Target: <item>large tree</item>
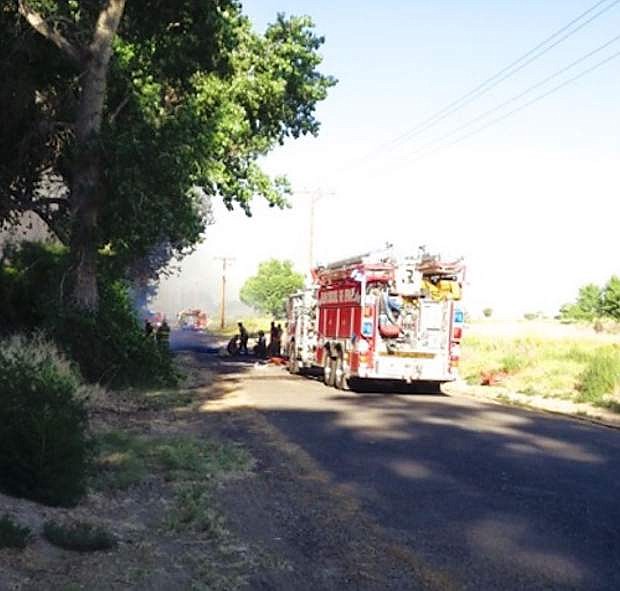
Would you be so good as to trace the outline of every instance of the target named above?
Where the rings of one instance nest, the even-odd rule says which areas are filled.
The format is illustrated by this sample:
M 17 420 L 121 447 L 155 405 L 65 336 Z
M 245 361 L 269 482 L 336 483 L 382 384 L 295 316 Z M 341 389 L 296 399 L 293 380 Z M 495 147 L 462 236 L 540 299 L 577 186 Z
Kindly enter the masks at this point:
M 259 194 L 275 205 L 284 205 L 288 189 L 285 179 L 271 179 L 257 166 L 257 159 L 290 136 L 319 132 L 314 110 L 335 80 L 319 73 L 321 37 L 315 35 L 309 17 L 279 17 L 262 35 L 255 32 L 237 0 L 17 0 L 1 4 L 0 16 L 0 220 L 10 222 L 33 210 L 71 250 L 73 275 L 72 302 L 82 309 L 95 310 L 98 302 L 96 275 L 98 253 L 107 253 L 119 268 L 127 268 L 163 243 L 178 255 L 198 241 L 206 219 L 205 197 L 221 197 L 229 208 L 236 202 L 249 214 L 251 198 Z
M 258 311 L 279 318 L 283 315 L 285 308 L 285 299 L 294 292 L 302 288 L 304 283 L 303 275 L 295 272 L 291 261 L 285 260 L 271 259 L 260 264 L 256 275 L 247 279 L 240 291 L 240 298 L 242 302 L 254 308 Z

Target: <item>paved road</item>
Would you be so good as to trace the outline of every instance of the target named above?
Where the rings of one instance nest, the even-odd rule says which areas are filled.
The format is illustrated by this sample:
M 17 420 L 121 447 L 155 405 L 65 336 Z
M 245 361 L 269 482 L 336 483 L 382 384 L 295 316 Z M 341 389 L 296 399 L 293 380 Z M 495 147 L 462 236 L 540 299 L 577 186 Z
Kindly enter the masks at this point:
M 244 393 L 271 423 L 314 458 L 336 484 L 345 484 L 358 496 L 364 510 L 386 528 L 395 541 L 413 550 L 423 560 L 455 581 L 455 588 L 483 590 L 508 589 L 530 590 L 543 589 L 620 590 L 620 432 L 579 422 L 457 397 L 416 395 L 340 393 L 310 378 L 288 376 L 281 368 L 262 368 L 240 364 Z

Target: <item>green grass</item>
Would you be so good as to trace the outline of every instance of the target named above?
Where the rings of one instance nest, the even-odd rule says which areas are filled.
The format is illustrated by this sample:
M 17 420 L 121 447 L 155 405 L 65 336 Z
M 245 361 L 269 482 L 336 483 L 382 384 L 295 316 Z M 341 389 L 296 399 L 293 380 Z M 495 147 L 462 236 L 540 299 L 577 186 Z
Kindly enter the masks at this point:
M 620 347 L 611 346 L 601 348 L 592 356 L 586 367 L 579 377 L 578 386 L 579 394 L 579 400 L 601 404 L 609 403 L 607 397 L 620 391 Z
M 127 432 L 111 431 L 98 436 L 97 440 L 98 454 L 96 462 L 96 475 L 94 481 L 95 488 L 102 489 L 117 489 L 124 490 L 143 481 L 148 475 L 147 459 L 149 451 L 149 447 L 146 439 Z
M 523 355 L 513 352 L 511 352 L 503 357 L 500 361 L 500 370 L 506 373 L 512 374 L 517 372 L 522 369 L 528 364 L 528 360 Z
M 263 330 L 267 336 L 269 334 L 270 324 L 274 319 L 267 316 L 252 316 L 254 317 L 249 317 L 232 320 L 222 329 L 219 328 L 219 323 L 209 328 L 208 333 L 224 337 L 232 337 L 233 335 L 238 333 L 238 322 L 242 322 L 250 335 L 256 335 L 259 330 Z M 276 321 L 276 324 L 279 323 L 283 324 L 283 321 Z
M 191 530 L 208 534 L 212 537 L 223 537 L 227 532 L 224 524 L 225 520 L 215 504 L 211 488 L 203 483 L 190 482 L 179 485 L 176 491 L 174 508 L 166 515 L 165 524 L 168 529 L 175 531 Z
M 508 389 L 529 395 L 591 402 L 614 410 L 620 408 L 619 404 L 609 399 L 619 389 L 620 372 L 618 361 L 620 349 L 616 346 L 602 346 L 591 341 L 581 341 L 569 339 L 511 338 L 497 338 L 478 336 L 466 336 L 463 345 L 461 372 L 466 381 L 471 384 L 479 384 L 482 373 L 494 372 L 507 374 L 501 384 Z
M 31 538 L 31 531 L 28 527 L 17 525 L 8 515 L 4 515 L 0 520 L 0 549 L 7 548 L 24 549 L 27 545 Z
M 195 394 L 191 389 L 175 389 L 153 390 L 145 392 L 139 397 L 139 401 L 142 407 L 148 410 L 158 411 L 186 407 L 192 405 L 196 400 Z
M 99 436 L 98 441 L 99 453 L 97 463 L 98 470 L 95 479 L 95 487 L 101 489 L 126 489 L 143 481 L 151 474 L 160 473 L 167 481 L 175 481 L 211 478 L 225 474 L 246 471 L 251 465 L 250 455 L 241 447 L 231 443 L 222 443 L 190 436 L 178 437 L 156 437 L 140 435 L 117 431 L 110 431 Z
M 116 545 L 116 541 L 112 535 L 101 527 L 85 522 L 76 522 L 68 524 L 61 524 L 53 521 L 49 521 L 44 524 L 43 533 L 44 537 L 52 544 L 67 550 L 79 552 L 92 552 L 113 549 Z

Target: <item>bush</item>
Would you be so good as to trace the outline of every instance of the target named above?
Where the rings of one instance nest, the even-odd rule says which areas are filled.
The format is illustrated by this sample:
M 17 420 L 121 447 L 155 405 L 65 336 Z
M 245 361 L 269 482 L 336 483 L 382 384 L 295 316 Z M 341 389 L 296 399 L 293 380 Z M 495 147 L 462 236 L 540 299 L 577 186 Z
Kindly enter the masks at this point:
M 103 383 L 115 387 L 138 386 L 174 386 L 177 380 L 170 352 L 159 346 L 154 339 L 146 337 L 132 307 L 126 286 L 120 280 L 100 288 L 101 299 L 98 314 L 94 316 L 68 310 L 58 316 L 54 334 L 56 339 L 69 356 L 78 363 L 83 374 L 88 381 Z
M 5 333 L 43 331 L 53 338 L 67 355 L 78 363 L 83 377 L 90 382 L 100 382 L 114 387 L 135 386 L 172 386 L 177 382 L 170 353 L 157 346 L 153 339 L 147 339 L 133 309 L 126 284 L 107 269 L 110 265 L 101 260 L 102 274 L 99 281 L 100 303 L 98 313 L 91 316 L 76 312 L 64 306 L 68 268 L 68 254 L 63 247 L 25 242 L 18 250 L 8 253 L 9 264 L 5 262 L 0 268 L 0 302 L 3 312 L 0 322 L 0 331 Z
M 62 358 L 54 346 L 38 337 L 28 341 L 21 336 L 0 341 L 0 452 L 0 488 L 10 494 L 31 499 L 52 505 L 71 506 L 85 493 L 87 473 L 90 465 L 92 445 L 87 432 L 87 415 L 83 400 L 78 397 L 79 379 L 66 360 Z
M 591 358 L 586 368 L 579 378 L 578 389 L 580 393 L 580 401 L 600 402 L 604 396 L 613 394 L 616 389 L 620 386 L 620 348 L 612 346 L 599 349 Z
M 43 532 L 44 536 L 50 543 L 67 550 L 82 552 L 91 552 L 111 549 L 116 546 L 116 541 L 112 535 L 101 527 L 84 522 L 77 522 L 70 524 L 60 524 L 53 521 L 49 521 L 44 524 Z
M 501 364 L 500 371 L 511 374 L 519 371 L 527 365 L 527 361 L 521 356 L 515 353 L 509 353 L 502 358 L 500 362 Z
M 491 317 L 493 312 L 492 308 L 487 308 L 489 307 L 482 309 L 482 312 L 485 318 L 489 318 Z
M 31 538 L 31 530 L 27 527 L 18 526 L 8 515 L 4 515 L 0 520 L 0 549 L 5 548 L 11 548 L 24 549 L 27 545 Z

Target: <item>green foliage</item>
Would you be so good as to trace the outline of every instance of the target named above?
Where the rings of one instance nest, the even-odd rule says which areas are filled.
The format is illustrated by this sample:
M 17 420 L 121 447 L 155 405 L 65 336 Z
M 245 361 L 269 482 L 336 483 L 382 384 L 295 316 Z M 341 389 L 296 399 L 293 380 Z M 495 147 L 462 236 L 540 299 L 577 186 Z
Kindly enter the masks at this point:
M 211 479 L 225 473 L 243 472 L 250 467 L 251 461 L 247 452 L 237 445 L 217 443 L 191 437 L 154 437 L 138 436 L 127 432 L 111 431 L 99 436 L 97 443 L 98 452 L 96 481 L 98 488 L 114 488 L 125 489 L 144 480 L 149 473 L 158 472 L 167 480 L 176 481 L 203 479 Z
M 294 271 L 291 262 L 287 260 L 283 261 L 274 258 L 260 264 L 256 275 L 248 279 L 241 288 L 240 295 L 241 301 L 263 313 L 269 314 L 276 318 L 282 317 L 285 309 L 285 300 L 289 295 L 303 287 L 304 280 L 302 275 Z
M 528 360 L 518 353 L 513 352 L 506 355 L 501 359 L 500 364 L 500 370 L 507 373 L 515 373 L 519 371 L 524 368 L 528 364 Z
M 491 317 L 493 312 L 492 308 L 488 307 L 487 307 L 483 309 L 482 312 L 485 318 L 489 318 Z
M 116 489 L 125 490 L 132 486 L 141 482 L 145 479 L 148 473 L 147 459 L 149 447 L 145 439 L 123 431 L 111 431 L 97 436 L 97 452 L 95 486 L 100 489 Z
M 212 492 L 201 483 L 185 483 L 177 487 L 174 509 L 166 517 L 165 523 L 170 530 L 179 531 L 190 529 L 196 531 L 209 533 L 213 536 L 220 536 L 226 531 L 222 515 L 216 510 Z
M 614 275 L 610 279 L 602 291 L 601 300 L 601 310 L 603 315 L 620 322 L 620 277 Z
M 81 552 L 92 552 L 113 549 L 116 545 L 116 541 L 112 534 L 107 531 L 103 528 L 89 523 L 80 521 L 72 523 L 64 524 L 53 521 L 47 521 L 44 525 L 43 532 L 44 536 L 50 543 L 66 550 Z
M 540 313 L 528 312 L 524 314 L 524 319 L 530 321 L 537 319 L 540 315 L 538 314 Z
M 102 277 L 100 283 L 100 305 L 96 315 L 80 314 L 64 305 L 64 286 L 68 271 L 68 256 L 65 247 L 25 242 L 18 250 L 10 253 L 0 269 L 0 304 L 5 312 L 0 319 L 0 331 L 6 332 L 43 330 L 53 338 L 72 360 L 77 362 L 84 378 L 91 382 L 102 382 L 116 387 L 129 386 L 157 386 L 175 384 L 176 378 L 170 353 L 158 346 L 153 339 L 147 339 L 133 309 L 126 283 L 118 279 L 102 265 Z
M 83 400 L 78 397 L 79 379 L 66 360 L 62 358 L 54 346 L 39 338 L 28 341 L 20 336 L 0 341 L 0 453 L 0 488 L 13 495 L 29 498 L 51 505 L 71 506 L 85 493 L 87 473 L 90 466 L 92 445 L 87 432 L 87 415 Z
M 592 321 L 602 313 L 601 304 L 601 289 L 594 284 L 588 284 L 580 288 L 577 300 L 574 304 L 565 304 L 560 310 L 560 317 L 564 319 L 580 321 Z
M 322 37 L 316 35 L 310 17 L 278 16 L 263 34 L 256 33 L 237 0 L 215 0 L 210 2 L 146 0 L 128 3 L 113 45 L 101 134 L 93 148 L 100 151 L 105 192 L 96 240 L 98 249 L 107 248 L 121 269 L 156 245 L 167 242 L 176 254 L 184 254 L 198 241 L 205 226 L 206 205 L 194 188 L 199 186 L 207 197 L 222 198 L 228 207 L 238 204 L 249 214 L 252 197 L 261 196 L 273 205 L 284 206 L 290 189 L 286 179 L 271 179 L 258 167 L 257 160 L 288 138 L 319 133 L 314 111 L 336 80 L 319 72 Z M 66 245 L 70 242 L 72 173 L 81 160 L 70 125 L 75 122 L 82 88 L 82 73 L 53 44 L 34 32 L 17 11 L 17 2 L 9 2 L 0 11 L 0 54 L 12 58 L 0 61 L 0 79 L 12 81 L 0 89 L 0 220 L 14 221 L 25 207 L 41 213 Z M 88 46 L 102 4 L 98 2 L 68 2 L 57 0 L 33 0 L 29 3 L 74 43 Z M 50 192 L 36 191 L 37 182 L 53 179 L 56 187 L 50 196 L 61 197 L 61 207 L 49 205 Z
M 0 549 L 5 548 L 9 548 L 24 549 L 27 545 L 31 538 L 31 530 L 27 527 L 16 524 L 8 515 L 4 515 L 0 520 Z
M 592 356 L 598 348 L 595 342 L 565 339 L 513 338 L 493 336 L 476 336 L 468 332 L 464 337 L 461 370 L 467 382 L 473 384 L 480 384 L 482 374 L 491 374 L 504 371 L 506 375 L 501 384 L 512 391 L 562 399 L 569 398 L 576 398 L 579 394 L 575 387 L 579 376 L 585 369 Z
M 603 397 L 614 394 L 620 387 L 620 348 L 616 346 L 602 347 L 593 354 L 585 369 L 579 377 L 578 384 L 578 389 L 580 393 L 580 401 L 601 402 Z

